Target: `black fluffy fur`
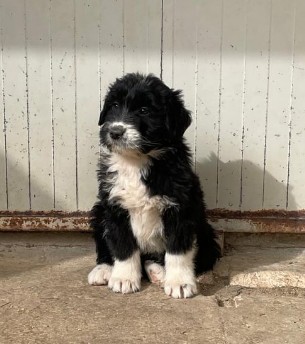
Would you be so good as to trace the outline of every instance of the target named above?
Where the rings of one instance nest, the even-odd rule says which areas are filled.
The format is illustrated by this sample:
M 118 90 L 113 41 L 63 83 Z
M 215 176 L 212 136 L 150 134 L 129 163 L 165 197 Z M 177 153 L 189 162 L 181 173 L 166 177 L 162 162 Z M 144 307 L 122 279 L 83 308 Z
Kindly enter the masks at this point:
M 196 273 L 200 273 L 211 269 L 216 261 L 220 256 L 220 251 L 213 228 L 208 224 L 205 213 L 205 206 L 199 179 L 192 169 L 191 156 L 190 151 L 183 139 L 183 134 L 191 122 L 190 112 L 185 109 L 181 96 L 181 92 L 170 89 L 159 79 L 152 75 L 128 74 L 113 83 L 110 87 L 99 119 L 101 143 L 111 149 L 106 139 L 107 135 L 108 124 L 115 121 L 122 121 L 133 125 L 140 132 L 143 139 L 138 142 L 138 150 L 143 154 L 149 154 L 152 150 L 161 149 L 163 153 L 157 157 L 150 156 L 151 163 L 148 172 L 142 175 L 142 181 L 146 186 L 150 196 L 166 196 L 174 201 L 178 206 L 167 208 L 161 215 L 164 228 L 164 234 L 167 252 L 174 254 L 183 253 L 190 250 L 196 238 L 198 249 L 195 261 Z M 109 200 L 109 187 L 105 182 L 109 173 L 107 165 L 101 160 L 99 164 L 98 178 L 99 186 L 98 202 L 94 205 L 91 215 L 91 226 L 94 231 L 97 254 L 97 263 L 113 264 L 114 259 L 123 260 L 129 258 L 138 247 L 136 239 L 133 234 L 130 223 L 128 210 L 122 208 L 119 201 Z M 164 259 L 164 254 L 144 253 L 142 259 L 151 258 L 162 263 Z

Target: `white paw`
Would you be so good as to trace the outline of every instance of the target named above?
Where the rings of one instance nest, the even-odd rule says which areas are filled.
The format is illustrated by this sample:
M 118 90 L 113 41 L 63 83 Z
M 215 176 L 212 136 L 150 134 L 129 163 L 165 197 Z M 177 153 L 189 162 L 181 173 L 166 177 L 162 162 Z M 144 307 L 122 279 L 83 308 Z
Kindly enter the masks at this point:
M 139 251 L 136 251 L 131 257 L 123 261 L 115 260 L 114 267 L 112 271 L 111 277 L 108 283 L 108 287 L 115 292 L 120 293 L 131 293 L 136 292 L 140 290 L 141 282 L 141 264 Z
M 181 281 L 166 281 L 164 286 L 164 290 L 166 294 L 166 295 L 170 296 L 174 298 L 189 298 L 197 294 L 197 287 L 195 279 L 194 281 L 186 283 L 184 283 Z
M 140 278 L 134 280 L 121 278 L 117 277 L 111 277 L 108 283 L 108 287 L 113 291 L 117 293 L 124 293 L 122 294 L 133 293 L 139 291 L 141 286 L 140 279 Z
M 161 284 L 164 282 L 165 274 L 165 269 L 159 264 L 153 261 L 149 260 L 146 260 L 144 266 L 145 270 L 149 279 L 152 283 Z
M 100 264 L 95 267 L 92 270 L 88 275 L 88 283 L 91 285 L 106 285 L 108 282 L 110 278 L 112 270 L 112 266 L 111 266 L 107 264 Z
M 193 248 L 186 253 L 180 254 L 174 254 L 166 253 L 165 257 L 166 269 L 166 274 L 164 286 L 165 293 L 169 296 L 171 296 L 174 298 L 189 298 L 197 294 L 197 288 L 196 281 L 194 273 L 194 266 L 193 261 L 196 250 Z

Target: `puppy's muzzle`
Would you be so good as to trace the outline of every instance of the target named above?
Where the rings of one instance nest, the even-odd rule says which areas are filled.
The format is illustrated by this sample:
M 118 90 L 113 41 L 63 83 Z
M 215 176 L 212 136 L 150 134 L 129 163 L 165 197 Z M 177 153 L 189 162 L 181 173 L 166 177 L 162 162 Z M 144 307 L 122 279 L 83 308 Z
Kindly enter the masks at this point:
M 126 131 L 126 128 L 121 125 L 114 125 L 109 128 L 109 133 L 110 137 L 114 140 L 119 140 L 123 136 Z

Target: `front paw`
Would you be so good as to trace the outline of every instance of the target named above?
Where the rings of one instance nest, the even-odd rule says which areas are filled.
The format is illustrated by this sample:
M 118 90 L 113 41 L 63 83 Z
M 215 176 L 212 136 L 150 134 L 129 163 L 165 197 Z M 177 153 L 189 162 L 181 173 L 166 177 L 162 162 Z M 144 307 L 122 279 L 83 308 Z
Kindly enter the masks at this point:
M 108 287 L 115 292 L 119 293 L 123 293 L 123 294 L 136 292 L 140 290 L 141 282 L 141 264 L 139 251 L 135 251 L 131 257 L 123 261 L 115 260 L 114 266 L 111 277 L 108 284 Z
M 139 291 L 141 286 L 141 279 L 140 277 L 136 278 L 126 278 L 125 276 L 119 277 L 114 277 L 112 275 L 108 283 L 108 287 L 113 291 L 117 293 L 124 293 L 122 294 L 133 293 Z
M 91 285 L 106 285 L 108 282 L 110 278 L 112 270 L 112 266 L 111 266 L 107 264 L 100 264 L 95 267 L 92 270 L 88 275 L 88 283 Z
M 185 282 L 183 282 L 183 280 L 176 279 L 178 280 L 166 280 L 164 286 L 164 290 L 166 294 L 166 295 L 170 296 L 174 298 L 188 298 L 192 297 L 197 294 L 197 287 L 195 279 Z

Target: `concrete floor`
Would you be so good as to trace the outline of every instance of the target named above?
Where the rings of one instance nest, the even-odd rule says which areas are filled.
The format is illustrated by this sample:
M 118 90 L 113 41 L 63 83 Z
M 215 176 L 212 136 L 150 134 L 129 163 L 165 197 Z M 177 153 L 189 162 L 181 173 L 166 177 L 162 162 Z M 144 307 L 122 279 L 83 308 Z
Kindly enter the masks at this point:
M 224 271 L 228 269 L 228 264 L 238 264 L 234 258 L 243 252 L 238 246 L 231 250 L 218 266 L 214 274 L 203 278 L 205 284 L 201 284 L 201 294 L 192 299 L 176 300 L 167 297 L 159 286 L 143 283 L 141 292 L 130 295 L 114 294 L 105 287 L 92 287 L 87 284 L 87 274 L 94 265 L 94 247 L 89 234 L 8 234 L 0 233 L 0 343 L 55 343 L 153 343 L 250 344 L 255 343 L 278 344 L 305 344 L 305 294 L 304 289 L 287 286 L 283 288 L 250 288 L 234 285 L 229 285 L 230 281 Z M 251 258 L 255 252 L 260 255 L 262 247 L 251 244 Z M 300 241 L 296 239 L 292 249 L 300 248 Z M 290 262 L 295 258 L 295 250 L 289 258 Z M 243 242 L 241 246 L 244 250 L 247 243 Z M 287 248 L 292 245 L 281 242 Z M 263 245 L 266 252 L 266 246 L 266 240 Z M 243 257 L 242 261 L 247 261 L 247 257 Z

